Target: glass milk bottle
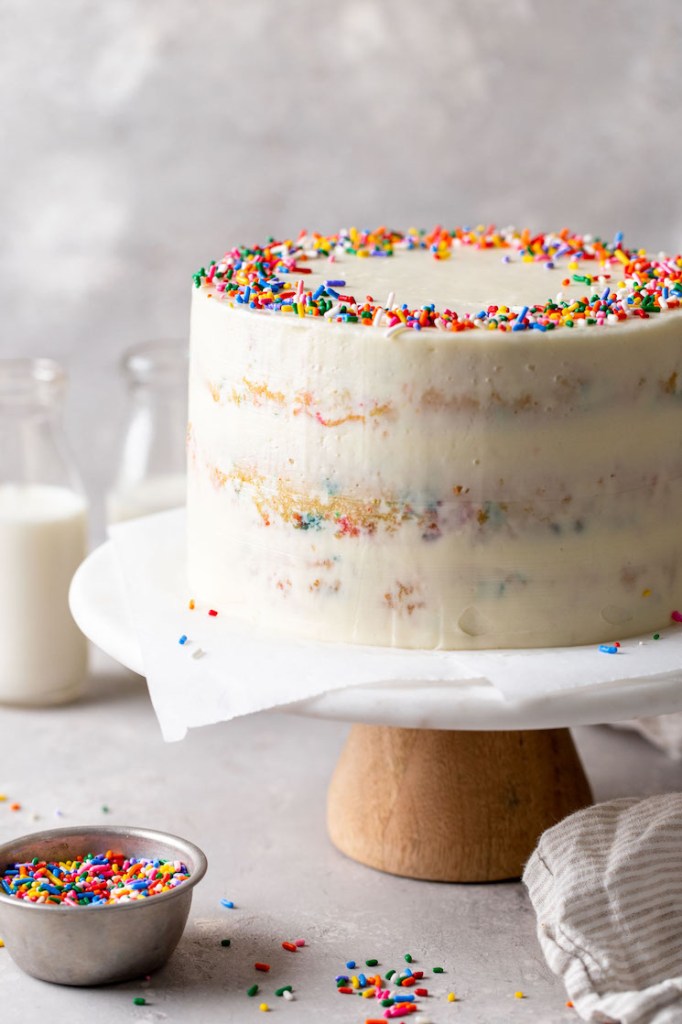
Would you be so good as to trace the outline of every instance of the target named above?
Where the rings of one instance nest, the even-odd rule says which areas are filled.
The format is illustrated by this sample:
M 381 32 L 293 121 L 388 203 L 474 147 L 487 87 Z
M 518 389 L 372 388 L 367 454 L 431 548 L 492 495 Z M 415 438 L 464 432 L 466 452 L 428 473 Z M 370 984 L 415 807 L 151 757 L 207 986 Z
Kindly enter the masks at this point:
M 130 349 L 122 358 L 121 367 L 129 389 L 129 419 L 122 443 L 117 475 L 107 498 L 107 517 L 109 524 L 184 505 L 186 488 L 185 445 L 187 414 L 188 347 L 186 343 L 171 341 L 156 341 L 141 344 Z
M 87 551 L 87 504 L 78 475 L 65 446 L 60 416 L 67 377 L 57 363 L 48 359 L 0 359 L 0 614 L 2 637 L 0 645 L 0 703 L 42 705 L 62 703 L 78 697 L 84 685 L 87 668 L 87 641 L 71 617 L 67 600 L 71 578 Z

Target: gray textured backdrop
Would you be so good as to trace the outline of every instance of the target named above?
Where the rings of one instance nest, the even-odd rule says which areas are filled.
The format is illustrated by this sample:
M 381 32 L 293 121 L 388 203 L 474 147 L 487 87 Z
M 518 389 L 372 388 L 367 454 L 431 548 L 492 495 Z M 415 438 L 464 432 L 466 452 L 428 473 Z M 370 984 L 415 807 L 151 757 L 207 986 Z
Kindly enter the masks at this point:
M 0 354 L 48 354 L 64 360 L 73 375 L 68 426 L 91 492 L 96 501 L 112 470 L 111 441 L 118 427 L 122 390 L 112 371 L 121 349 L 140 339 L 186 332 L 191 271 L 231 243 L 260 241 L 268 234 L 291 234 L 303 226 L 331 230 L 343 224 L 406 226 L 494 221 L 543 227 L 570 226 L 607 235 L 621 228 L 629 241 L 666 249 L 682 248 L 682 3 L 678 0 L 346 0 L 202 0 L 115 0 L 96 4 L 89 0 L 0 0 L 0 126 L 3 154 L 0 183 L 2 327 Z

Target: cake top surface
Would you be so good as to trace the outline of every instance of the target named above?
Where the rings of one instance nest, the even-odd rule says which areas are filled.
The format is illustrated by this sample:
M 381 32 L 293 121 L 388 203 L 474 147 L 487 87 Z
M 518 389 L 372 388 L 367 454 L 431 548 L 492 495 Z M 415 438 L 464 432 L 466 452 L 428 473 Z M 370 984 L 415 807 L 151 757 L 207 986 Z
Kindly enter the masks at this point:
M 625 247 L 620 232 L 611 242 L 563 230 L 557 233 L 533 234 L 528 230 L 479 228 L 437 228 L 429 233 L 412 229 L 405 233 L 380 228 L 373 232 L 349 229 L 332 236 L 303 232 L 295 240 L 269 241 L 263 246 L 237 247 L 193 275 L 195 285 L 237 308 L 297 317 L 322 317 L 328 321 L 380 327 L 391 332 L 407 329 L 528 331 L 549 331 L 559 328 L 611 326 L 635 318 L 645 319 L 680 307 L 682 300 L 682 256 L 653 255 Z

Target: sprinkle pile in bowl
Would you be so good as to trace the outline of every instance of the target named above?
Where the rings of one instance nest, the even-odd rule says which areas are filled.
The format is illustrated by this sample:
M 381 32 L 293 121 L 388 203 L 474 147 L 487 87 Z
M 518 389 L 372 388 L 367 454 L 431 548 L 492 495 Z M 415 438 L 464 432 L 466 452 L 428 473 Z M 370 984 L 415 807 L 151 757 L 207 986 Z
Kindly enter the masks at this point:
M 38 904 L 50 903 L 73 907 L 120 903 L 144 899 L 171 891 L 190 877 L 189 870 L 182 861 L 170 861 L 158 858 L 131 857 L 109 850 L 105 853 L 96 855 L 91 853 L 58 862 L 41 860 L 36 856 L 29 861 L 11 864 L 5 868 L 0 884 L 7 895 Z
M 10 955 L 23 970 L 37 978 L 59 984 L 89 986 L 134 979 L 151 973 L 164 964 L 180 941 L 189 912 L 194 886 L 203 878 L 208 864 L 202 851 L 192 843 L 168 833 L 135 827 L 83 826 L 33 833 L 0 845 L 0 930 Z

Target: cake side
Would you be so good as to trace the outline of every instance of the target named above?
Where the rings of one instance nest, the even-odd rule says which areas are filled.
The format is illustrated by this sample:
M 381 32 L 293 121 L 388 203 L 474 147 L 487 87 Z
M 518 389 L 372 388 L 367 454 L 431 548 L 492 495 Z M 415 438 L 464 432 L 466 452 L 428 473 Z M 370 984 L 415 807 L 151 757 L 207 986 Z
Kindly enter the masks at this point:
M 676 515 L 682 484 L 682 318 L 675 311 L 657 319 L 634 319 L 602 331 L 509 332 L 404 331 L 390 335 L 384 330 L 248 311 L 222 301 L 212 285 L 203 284 L 193 297 L 190 387 L 188 550 L 190 585 L 197 597 L 257 624 L 323 640 L 449 649 L 543 646 L 593 642 L 659 628 L 682 601 L 682 543 L 676 538 Z

